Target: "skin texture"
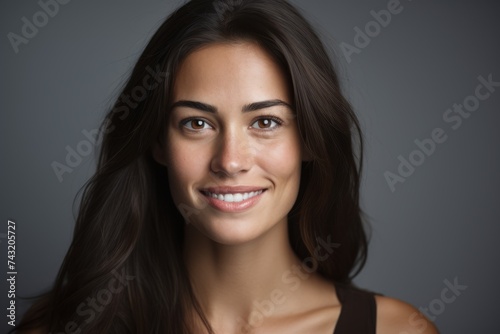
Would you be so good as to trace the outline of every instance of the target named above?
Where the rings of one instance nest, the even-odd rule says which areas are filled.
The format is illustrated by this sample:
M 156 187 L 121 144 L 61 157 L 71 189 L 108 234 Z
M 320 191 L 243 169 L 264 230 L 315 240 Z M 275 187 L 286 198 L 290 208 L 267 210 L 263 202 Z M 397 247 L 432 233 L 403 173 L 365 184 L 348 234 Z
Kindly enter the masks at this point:
M 285 106 L 276 106 L 248 112 L 242 112 L 243 106 L 251 103 L 277 99 L 290 103 L 285 81 L 278 68 L 259 50 L 246 45 L 235 46 L 221 45 L 204 49 L 191 55 L 182 65 L 174 87 L 173 101 L 194 101 L 209 104 L 217 108 L 217 113 L 210 113 L 186 107 L 176 107 L 171 112 L 165 151 L 160 158 L 168 168 L 172 194 L 177 206 L 193 208 L 197 211 L 190 212 L 189 223 L 214 242 L 227 245 L 243 244 L 255 240 L 273 228 L 286 223 L 286 216 L 294 204 L 298 192 L 301 162 L 300 141 L 293 111 Z M 267 189 L 256 207 L 241 213 L 225 213 L 206 205 L 205 197 L 198 190 L 210 186 L 233 186 L 237 185 L 254 186 Z M 181 124 L 187 117 L 198 117 L 196 120 Z M 280 121 L 272 121 L 266 115 L 278 117 Z

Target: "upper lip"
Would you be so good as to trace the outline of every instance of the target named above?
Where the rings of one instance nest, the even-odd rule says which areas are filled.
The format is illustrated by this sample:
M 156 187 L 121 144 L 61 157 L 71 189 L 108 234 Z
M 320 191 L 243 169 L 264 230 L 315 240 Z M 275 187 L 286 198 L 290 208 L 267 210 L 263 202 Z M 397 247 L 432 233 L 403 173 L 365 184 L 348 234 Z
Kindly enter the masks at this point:
M 236 186 L 232 187 L 228 186 L 223 186 L 219 187 L 214 187 L 202 188 L 201 191 L 203 192 L 207 192 L 219 194 L 240 193 L 246 193 L 258 191 L 262 190 L 266 190 L 267 189 L 263 187 L 249 186 Z

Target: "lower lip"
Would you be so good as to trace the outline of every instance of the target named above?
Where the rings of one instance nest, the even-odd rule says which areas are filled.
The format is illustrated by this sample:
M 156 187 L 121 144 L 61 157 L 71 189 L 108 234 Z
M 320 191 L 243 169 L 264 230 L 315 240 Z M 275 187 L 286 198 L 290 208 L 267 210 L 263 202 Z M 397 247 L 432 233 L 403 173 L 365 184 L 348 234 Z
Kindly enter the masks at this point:
M 221 211 L 226 212 L 241 212 L 249 209 L 253 207 L 258 203 L 262 196 L 266 191 L 265 189 L 262 193 L 246 200 L 239 202 L 227 202 L 207 195 L 203 193 L 202 194 L 207 200 L 210 205 L 215 208 Z

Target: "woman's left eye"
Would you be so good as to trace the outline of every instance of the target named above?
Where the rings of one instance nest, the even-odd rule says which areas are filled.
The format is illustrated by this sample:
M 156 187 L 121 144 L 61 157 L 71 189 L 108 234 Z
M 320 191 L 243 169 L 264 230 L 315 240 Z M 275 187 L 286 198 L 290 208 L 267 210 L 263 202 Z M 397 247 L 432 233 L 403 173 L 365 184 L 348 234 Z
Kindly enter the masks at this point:
M 282 123 L 283 122 L 279 119 L 274 117 L 265 117 L 259 119 L 252 124 L 253 129 L 254 128 L 261 129 L 273 129 L 281 125 Z

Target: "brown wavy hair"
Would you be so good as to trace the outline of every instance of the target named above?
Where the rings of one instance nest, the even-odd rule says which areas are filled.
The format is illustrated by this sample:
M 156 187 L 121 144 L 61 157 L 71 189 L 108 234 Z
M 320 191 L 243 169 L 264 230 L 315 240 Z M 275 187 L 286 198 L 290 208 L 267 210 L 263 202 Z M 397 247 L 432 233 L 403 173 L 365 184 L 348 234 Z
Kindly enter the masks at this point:
M 100 129 L 103 136 L 96 172 L 83 188 L 73 239 L 53 287 L 39 298 L 25 315 L 17 329 L 43 328 L 54 333 L 70 329 L 79 333 L 189 333 L 191 327 L 187 314 L 194 309 L 201 318 L 209 333 L 213 332 L 196 299 L 182 257 L 184 219 L 171 197 L 165 168 L 152 159 L 152 148 L 163 136 L 167 122 L 173 84 L 180 63 L 192 52 L 211 43 L 249 41 L 254 42 L 268 52 L 287 75 L 292 93 L 292 100 L 302 143 L 312 158 L 303 164 L 298 198 L 288 217 L 290 244 L 300 259 L 313 257 L 317 239 L 332 236 L 332 242 L 341 244 L 327 260 L 318 261 L 317 272 L 333 283 L 352 284 L 352 279 L 363 267 L 367 254 L 367 239 L 359 203 L 359 191 L 363 146 L 359 123 L 349 103 L 343 95 L 334 66 L 322 42 L 310 24 L 296 8 L 284 0 L 192 0 L 175 10 L 158 29 L 139 58 L 120 96 L 143 95 L 131 104 L 119 98 L 107 115 Z M 143 89 L 145 75 L 154 71 L 162 72 L 160 84 Z M 95 307 L 95 298 L 105 302 L 106 306 Z

